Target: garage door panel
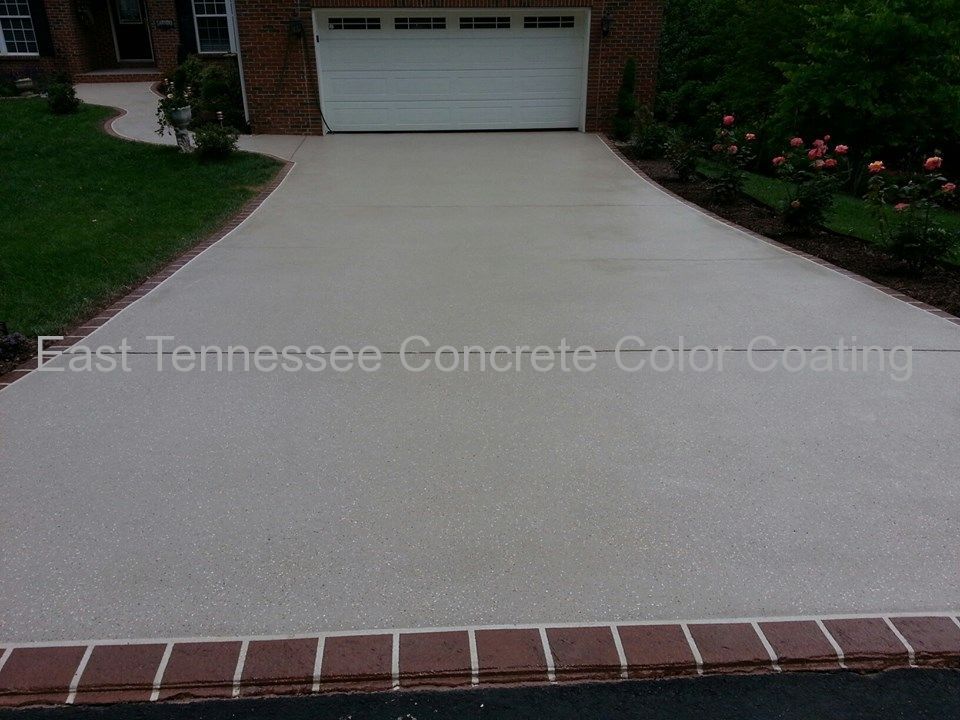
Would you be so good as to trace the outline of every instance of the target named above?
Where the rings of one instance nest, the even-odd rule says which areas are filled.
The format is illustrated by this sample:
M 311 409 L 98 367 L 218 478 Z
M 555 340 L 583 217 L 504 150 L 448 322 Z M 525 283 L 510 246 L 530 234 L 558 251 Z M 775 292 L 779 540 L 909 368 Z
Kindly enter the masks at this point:
M 528 38 L 516 37 L 506 41 L 476 40 L 415 41 L 411 39 L 402 42 L 396 39 L 352 42 L 334 41 L 322 45 L 322 66 L 324 71 L 377 70 L 387 69 L 402 70 L 463 70 L 493 68 L 505 69 L 528 68 L 582 68 L 582 52 L 577 39 L 556 39 L 552 42 L 540 39 L 529 45 Z
M 446 30 L 392 31 L 395 12 L 363 11 L 363 15 L 380 17 L 380 30 L 358 31 L 324 31 L 327 12 L 319 17 L 317 51 L 324 114 L 331 128 L 338 131 L 494 129 L 579 127 L 583 102 L 586 16 L 582 14 L 574 30 L 523 30 L 522 11 L 514 12 L 511 30 L 458 31 L 460 12 L 429 11 L 430 16 L 446 16 Z
M 578 79 L 576 74 L 565 72 L 555 74 L 530 72 L 521 77 L 507 78 L 484 71 L 461 74 L 409 73 L 392 73 L 387 77 L 372 77 L 365 73 L 330 73 L 325 77 L 334 97 L 356 101 L 398 101 L 433 100 L 468 101 L 472 99 L 502 99 L 506 100 L 568 99 L 579 101 L 580 93 L 575 89 Z

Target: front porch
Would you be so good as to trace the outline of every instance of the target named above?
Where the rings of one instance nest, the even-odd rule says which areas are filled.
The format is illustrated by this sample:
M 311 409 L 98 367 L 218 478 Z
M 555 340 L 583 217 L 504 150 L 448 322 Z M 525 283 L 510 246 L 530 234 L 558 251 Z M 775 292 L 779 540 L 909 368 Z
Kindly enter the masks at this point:
M 73 71 L 76 82 L 154 82 L 160 80 L 164 70 L 176 66 L 181 49 L 180 20 L 174 0 L 80 0 L 76 9 L 77 52 L 74 56 Z

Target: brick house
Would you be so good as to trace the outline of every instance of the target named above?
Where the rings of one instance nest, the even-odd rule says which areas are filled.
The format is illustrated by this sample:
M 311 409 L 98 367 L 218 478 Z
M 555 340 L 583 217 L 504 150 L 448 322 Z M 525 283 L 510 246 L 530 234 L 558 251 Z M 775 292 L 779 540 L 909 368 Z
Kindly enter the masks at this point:
M 662 0 L 173 0 L 0 0 L 0 75 L 12 75 L 59 70 L 71 73 L 78 82 L 160 79 L 189 54 L 239 63 L 244 87 L 245 111 L 255 133 L 319 133 L 331 131 L 449 130 L 555 128 L 605 129 L 612 115 L 625 61 L 632 56 L 638 63 L 638 97 L 648 103 L 653 94 Z

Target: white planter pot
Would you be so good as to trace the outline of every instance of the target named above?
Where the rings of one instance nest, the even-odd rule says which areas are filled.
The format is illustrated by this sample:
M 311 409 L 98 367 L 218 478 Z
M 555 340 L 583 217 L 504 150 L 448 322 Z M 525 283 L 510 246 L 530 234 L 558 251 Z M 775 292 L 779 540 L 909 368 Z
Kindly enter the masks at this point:
M 192 110 L 191 106 L 184 106 L 186 107 L 179 108 L 169 111 L 169 118 L 172 125 L 178 128 L 183 128 L 190 124 L 192 117 Z

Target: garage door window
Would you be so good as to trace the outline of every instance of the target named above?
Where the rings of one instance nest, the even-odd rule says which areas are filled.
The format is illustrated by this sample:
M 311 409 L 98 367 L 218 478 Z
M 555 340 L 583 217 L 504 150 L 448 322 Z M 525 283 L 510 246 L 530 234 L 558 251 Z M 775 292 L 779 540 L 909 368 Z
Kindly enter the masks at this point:
M 524 29 L 543 29 L 572 28 L 576 25 L 574 16 L 524 16 Z
M 394 29 L 399 30 L 441 30 L 446 28 L 446 17 L 397 17 L 394 22 Z
M 510 29 L 511 25 L 510 21 L 510 17 L 480 16 L 476 17 L 460 17 L 459 24 L 460 29 Z
M 376 17 L 372 18 L 356 17 L 332 17 L 328 19 L 328 30 L 381 30 L 381 25 L 380 18 Z

